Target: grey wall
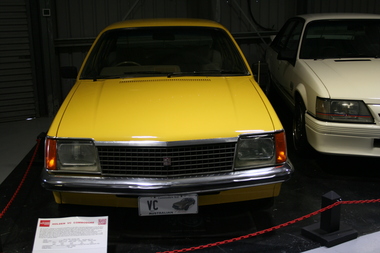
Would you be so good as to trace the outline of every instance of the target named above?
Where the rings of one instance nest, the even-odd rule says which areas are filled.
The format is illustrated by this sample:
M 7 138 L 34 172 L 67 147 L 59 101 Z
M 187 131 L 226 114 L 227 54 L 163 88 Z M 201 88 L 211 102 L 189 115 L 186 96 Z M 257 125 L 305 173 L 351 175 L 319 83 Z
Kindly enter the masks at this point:
M 202 18 L 211 19 L 219 22 L 224 25 L 233 33 L 239 34 L 244 33 L 255 33 L 256 29 L 253 24 L 251 17 L 248 13 L 248 0 L 235 0 L 231 1 L 217 0 L 133 0 L 126 1 L 118 0 L 78 0 L 74 1 L 62 0 L 56 0 L 54 8 L 55 10 L 56 36 L 54 42 L 59 52 L 60 64 L 65 65 L 74 65 L 79 67 L 88 47 L 92 40 L 103 28 L 112 23 L 126 19 L 153 18 Z M 258 23 L 264 27 L 269 28 L 275 31 L 284 23 L 287 18 L 296 14 L 296 0 L 276 1 L 270 0 L 250 1 L 252 13 Z M 252 52 L 247 51 L 247 57 L 251 61 L 257 60 L 261 56 L 256 56 L 255 50 Z

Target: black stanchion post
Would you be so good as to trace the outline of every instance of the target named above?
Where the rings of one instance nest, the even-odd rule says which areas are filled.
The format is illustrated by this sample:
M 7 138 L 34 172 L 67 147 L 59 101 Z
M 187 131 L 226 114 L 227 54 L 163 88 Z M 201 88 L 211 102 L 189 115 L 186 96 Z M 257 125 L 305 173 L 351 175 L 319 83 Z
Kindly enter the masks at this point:
M 325 231 L 329 233 L 331 232 L 338 231 L 340 228 L 340 217 L 341 205 L 338 205 L 326 211 L 321 213 L 321 219 L 320 228 Z M 322 208 L 323 208 L 342 200 L 340 196 L 333 191 L 331 191 L 322 196 Z
M 322 213 L 321 214 L 321 219 L 320 223 L 313 224 L 306 227 L 302 228 L 302 235 L 321 243 L 322 245 L 327 247 L 331 247 L 344 242 L 357 238 L 358 234 L 357 231 L 345 225 L 340 223 L 340 212 L 341 210 L 340 205 L 338 205 Z M 322 208 L 326 207 L 338 201 L 341 201 L 341 197 L 333 191 L 331 191 L 322 196 Z

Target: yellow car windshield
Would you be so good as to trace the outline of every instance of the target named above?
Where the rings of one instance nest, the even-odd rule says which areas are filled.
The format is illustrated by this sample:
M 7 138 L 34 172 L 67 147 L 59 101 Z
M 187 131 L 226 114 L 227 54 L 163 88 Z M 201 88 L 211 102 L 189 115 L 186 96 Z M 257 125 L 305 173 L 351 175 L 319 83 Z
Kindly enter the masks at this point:
M 81 75 L 81 79 L 114 78 L 149 76 L 161 76 L 165 75 L 169 77 L 179 75 L 248 75 L 248 70 L 239 52 L 229 36 L 221 29 L 202 27 L 155 27 L 151 28 L 117 29 L 108 31 L 103 34 L 92 51 L 88 59 Z

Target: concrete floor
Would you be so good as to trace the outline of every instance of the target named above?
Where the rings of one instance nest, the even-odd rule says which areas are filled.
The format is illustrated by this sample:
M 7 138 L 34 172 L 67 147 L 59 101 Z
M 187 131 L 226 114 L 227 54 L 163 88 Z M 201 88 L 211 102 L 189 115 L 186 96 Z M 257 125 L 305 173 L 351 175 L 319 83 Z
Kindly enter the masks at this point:
M 42 132 L 47 132 L 48 129 L 52 120 L 52 119 L 45 117 L 40 117 L 42 118 L 10 122 L 0 123 L 0 144 L 1 142 L 0 151 L 0 183 L 4 181 L 5 179 L 13 170 L 28 153 L 32 149 L 36 143 L 37 136 Z
M 31 251 L 38 218 L 49 218 L 73 216 L 93 216 L 108 215 L 110 220 L 108 252 L 152 252 L 174 250 L 206 244 L 236 237 L 286 222 L 320 209 L 320 195 L 334 189 L 346 200 L 367 199 L 379 198 L 378 187 L 380 183 L 379 173 L 373 173 L 368 169 L 378 163 L 379 159 L 359 158 L 349 162 L 339 157 L 327 157 L 320 154 L 311 159 L 296 157 L 293 150 L 289 147 L 289 154 L 296 169 L 295 177 L 283 184 L 283 190 L 270 211 L 256 211 L 245 205 L 238 204 L 201 208 L 198 215 L 175 217 L 139 217 L 134 209 L 75 206 L 58 206 L 54 201 L 51 194 L 40 187 L 39 176 L 43 164 L 41 147 L 39 155 L 33 166 L 25 186 L 0 223 L 0 239 L 4 253 L 25 252 Z M 319 221 L 319 215 L 267 234 L 212 248 L 202 250 L 198 252 L 269 252 L 348 253 L 352 252 L 371 253 L 380 252 L 380 226 L 379 204 L 342 206 L 342 221 L 358 231 L 359 238 L 328 248 L 301 235 L 301 228 Z M 0 148 L 0 208 L 4 207 L 12 191 L 17 185 L 30 160 L 31 151 L 36 143 L 37 136 L 42 132 L 46 132 L 51 121 L 49 118 L 40 118 L 35 120 L 0 123 L 0 140 L 2 144 Z M 332 172 L 332 168 L 343 166 L 342 172 L 338 169 Z M 283 123 L 286 128 L 289 123 L 285 118 Z M 209 227 L 204 226 L 207 220 Z M 360 176 L 354 175 L 360 171 Z

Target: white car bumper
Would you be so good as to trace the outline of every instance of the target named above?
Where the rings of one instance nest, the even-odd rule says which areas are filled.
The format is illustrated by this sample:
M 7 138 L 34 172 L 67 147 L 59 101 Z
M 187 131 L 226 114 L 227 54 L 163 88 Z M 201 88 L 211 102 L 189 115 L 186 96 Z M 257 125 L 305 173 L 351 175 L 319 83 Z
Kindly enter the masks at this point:
M 337 123 L 320 121 L 311 116 L 306 113 L 306 131 L 308 140 L 311 146 L 318 151 L 324 153 L 349 155 L 372 156 L 380 157 L 380 126 L 375 124 L 363 124 L 341 123 Z

